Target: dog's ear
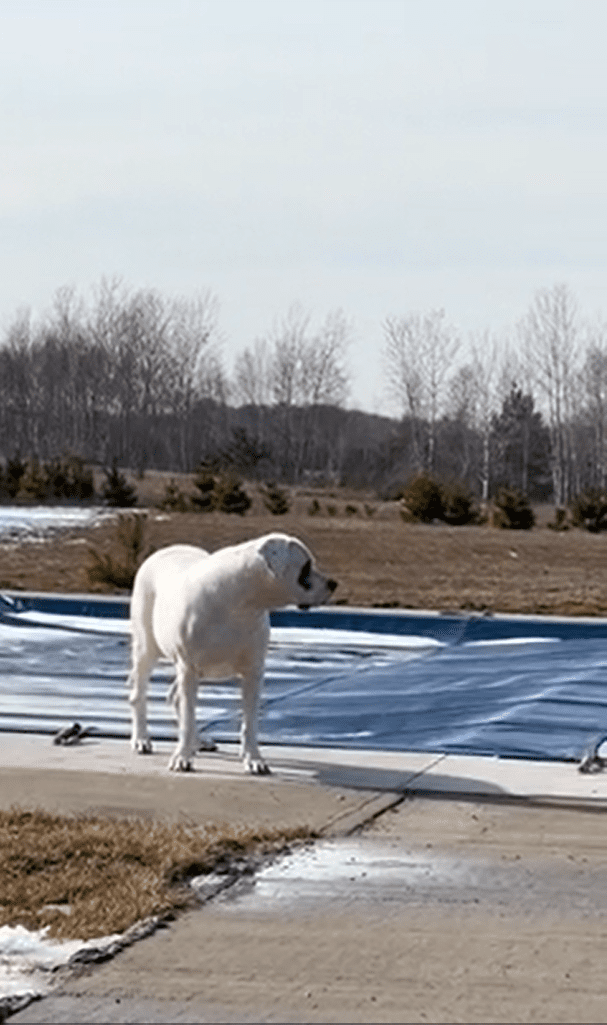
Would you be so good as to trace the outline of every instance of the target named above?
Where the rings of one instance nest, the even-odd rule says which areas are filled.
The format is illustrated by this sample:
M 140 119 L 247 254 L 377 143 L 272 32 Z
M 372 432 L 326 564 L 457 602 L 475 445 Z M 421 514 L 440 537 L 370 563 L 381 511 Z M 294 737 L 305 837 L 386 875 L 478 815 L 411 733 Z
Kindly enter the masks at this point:
M 259 551 L 273 575 L 277 577 L 283 577 L 290 559 L 289 539 L 274 535 L 267 538 L 260 547 Z
M 290 569 L 302 566 L 309 558 L 311 566 L 310 555 L 302 544 L 296 539 L 278 533 L 267 537 L 261 545 L 259 550 L 272 574 L 278 578 L 284 578 Z

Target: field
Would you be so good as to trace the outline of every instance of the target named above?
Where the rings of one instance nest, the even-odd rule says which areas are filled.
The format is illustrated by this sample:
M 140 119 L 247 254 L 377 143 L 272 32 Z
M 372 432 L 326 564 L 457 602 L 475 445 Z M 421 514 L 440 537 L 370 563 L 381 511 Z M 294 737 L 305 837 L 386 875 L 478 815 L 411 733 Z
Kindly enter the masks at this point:
M 244 516 L 213 513 L 165 513 L 150 505 L 145 514 L 144 552 L 178 541 L 198 543 L 210 550 L 277 530 L 296 535 L 310 545 L 322 568 L 340 581 L 334 601 L 348 606 L 577 615 L 607 615 L 607 538 L 581 530 L 554 531 L 546 527 L 552 510 L 537 510 L 538 525 L 531 531 L 500 530 L 487 526 L 452 527 L 402 522 L 396 503 L 382 503 L 350 494 L 306 491 L 296 494 L 290 512 L 283 516 L 273 516 L 265 510 L 257 495 L 252 510 Z M 90 546 L 120 558 L 115 526 L 109 523 L 88 531 L 70 531 L 46 541 L 0 544 L 0 588 L 83 593 L 104 590 L 101 584 L 92 585 L 87 574 Z M 149 475 L 138 486 L 141 502 L 155 502 L 159 497 L 169 475 Z M 310 516 L 309 507 L 316 498 L 321 512 Z

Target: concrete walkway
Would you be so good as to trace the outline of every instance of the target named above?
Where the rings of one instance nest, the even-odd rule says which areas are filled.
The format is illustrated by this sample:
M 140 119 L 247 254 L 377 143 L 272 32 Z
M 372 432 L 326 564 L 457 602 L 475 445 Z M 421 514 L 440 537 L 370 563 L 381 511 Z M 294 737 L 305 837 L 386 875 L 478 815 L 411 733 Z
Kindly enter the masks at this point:
M 563 1021 L 606 1020 L 607 988 L 599 981 L 581 983 L 578 953 L 587 941 L 586 963 L 604 963 L 605 930 L 576 925 L 560 933 L 554 922 L 542 924 L 541 969 L 520 947 L 520 984 L 529 988 L 523 1008 L 514 1003 L 514 989 L 500 982 L 501 960 L 512 965 L 526 927 L 517 917 L 511 928 L 496 904 L 496 871 L 477 867 L 487 855 L 486 836 L 497 836 L 490 858 L 498 867 L 509 858 L 524 858 L 512 877 L 499 875 L 500 894 L 525 890 L 537 913 L 546 891 L 545 872 L 538 870 L 536 890 L 530 882 L 538 858 L 553 857 L 552 901 L 571 886 L 571 858 L 587 862 L 590 848 L 600 850 L 595 886 L 604 889 L 601 858 L 607 836 L 607 773 L 580 774 L 576 765 L 426 754 L 277 747 L 264 748 L 273 775 L 256 779 L 243 774 L 235 749 L 226 744 L 216 753 L 200 755 L 192 774 L 174 774 L 165 769 L 171 745 L 160 745 L 153 756 L 134 756 L 126 742 L 89 739 L 74 747 L 55 747 L 48 736 L 1 734 L 0 739 L 0 806 L 39 806 L 48 810 L 282 825 L 308 825 L 327 838 L 339 838 L 373 822 L 366 835 L 377 857 L 384 858 L 387 842 L 393 858 L 406 866 L 417 848 L 457 849 L 457 866 L 478 858 L 474 885 L 465 869 L 466 904 L 457 907 L 468 916 L 479 891 L 485 916 L 472 929 L 449 911 L 427 889 L 423 904 L 415 904 L 416 886 L 406 887 L 408 904 L 393 909 L 383 890 L 362 906 L 347 903 L 317 908 L 313 915 L 245 913 L 212 903 L 181 916 L 173 925 L 136 944 L 108 963 L 64 981 L 59 990 L 15 1015 L 14 1022 L 57 1022 L 420 1021 L 425 1014 L 434 1021 Z M 573 982 L 555 989 L 548 977 L 560 956 Z M 574 884 L 585 893 L 587 866 Z M 480 973 L 474 985 L 462 977 L 468 971 Z M 508 837 L 517 837 L 518 853 L 513 855 Z M 444 990 L 435 972 L 442 965 Z M 488 985 L 495 972 L 497 991 Z
M 230 782 L 248 793 L 257 793 L 286 784 L 318 784 L 322 790 L 314 790 L 313 802 L 320 800 L 324 788 L 361 791 L 480 796 L 529 798 L 587 802 L 607 802 L 607 772 L 581 774 L 575 763 L 551 762 L 425 753 L 276 746 L 265 746 L 264 751 L 273 773 L 268 777 L 253 778 L 243 773 L 235 744 L 221 744 L 217 752 L 199 754 L 192 774 L 169 773 L 167 764 L 173 744 L 157 742 L 154 753 L 144 757 L 134 754 L 126 741 L 89 738 L 74 746 L 54 746 L 50 736 L 0 733 L 1 806 L 34 801 L 38 790 L 36 776 L 47 791 L 48 781 L 56 772 L 77 774 L 78 782 L 73 794 L 73 810 L 82 810 L 86 800 L 103 800 L 99 785 L 81 774 L 123 777 L 118 789 L 125 795 L 115 810 L 136 811 L 138 800 L 129 806 L 132 789 L 159 793 L 179 789 L 180 799 L 189 808 L 192 803 L 191 790 L 208 792 L 208 783 Z M 53 806 L 67 811 L 68 796 L 64 793 Z M 347 805 L 359 803 L 355 794 L 348 794 Z M 142 797 L 142 808 L 154 808 Z M 78 798 L 77 790 L 88 796 Z

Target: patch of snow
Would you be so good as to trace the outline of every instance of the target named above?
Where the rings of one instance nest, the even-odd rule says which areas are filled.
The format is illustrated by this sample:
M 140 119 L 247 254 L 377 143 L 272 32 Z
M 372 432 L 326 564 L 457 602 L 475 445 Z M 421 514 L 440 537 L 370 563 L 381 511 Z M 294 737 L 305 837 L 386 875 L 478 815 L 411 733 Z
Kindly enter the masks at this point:
M 21 926 L 0 926 L 0 998 L 14 997 L 27 994 L 38 995 L 48 992 L 51 987 L 54 972 L 59 968 L 68 964 L 71 958 L 80 951 L 108 947 L 117 940 L 119 936 L 111 936 L 87 941 L 77 940 L 51 940 L 47 938 L 48 930 L 30 931 Z
M 0 506 L 0 540 L 35 540 L 61 530 L 93 526 L 102 520 L 115 516 L 114 512 L 101 507 L 35 506 Z
M 378 649 L 386 648 L 411 649 L 423 648 L 432 650 L 445 647 L 444 643 L 430 637 L 413 635 L 387 634 L 344 629 L 292 627 L 274 627 L 271 631 L 271 642 L 277 646 L 296 645 L 328 646 L 334 648 L 349 650 L 360 647 Z
M 463 643 L 462 647 L 482 647 L 495 648 L 503 646 L 515 646 L 539 644 L 547 644 L 560 643 L 561 638 L 555 637 L 538 637 L 514 636 L 516 637 L 488 639 L 472 641 Z
M 130 625 L 129 620 L 110 617 L 80 616 L 72 616 L 34 611 L 18 611 L 9 613 L 14 622 L 27 624 L 34 628 L 62 630 L 69 632 L 79 632 L 109 635 L 130 635 Z

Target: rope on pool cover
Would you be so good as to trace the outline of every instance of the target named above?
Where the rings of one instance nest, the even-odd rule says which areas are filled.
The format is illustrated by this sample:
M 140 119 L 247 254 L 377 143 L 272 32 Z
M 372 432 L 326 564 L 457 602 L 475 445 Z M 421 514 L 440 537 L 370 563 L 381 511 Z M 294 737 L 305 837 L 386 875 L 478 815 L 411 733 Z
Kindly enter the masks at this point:
M 351 678 L 360 674 L 369 668 L 369 663 L 364 663 L 354 668 L 333 674 L 318 680 L 293 688 L 274 697 L 263 698 L 260 704 L 260 713 L 264 714 L 269 708 L 298 695 L 320 689 L 338 681 Z M 413 663 L 417 664 L 432 657 L 448 648 L 454 647 L 461 643 L 470 620 L 477 617 L 470 615 L 462 618 L 464 622 L 463 628 L 458 633 L 458 637 L 452 642 L 441 647 L 429 647 L 427 651 L 418 658 L 408 660 L 402 663 L 403 667 Z M 229 714 L 220 716 L 204 724 L 204 732 L 221 724 L 229 723 L 235 719 L 237 712 L 230 712 Z
M 0 622 L 12 626 L 48 629 L 94 636 L 105 635 L 117 639 L 121 636 L 111 631 L 92 630 L 82 626 L 69 625 L 45 622 L 32 619 L 24 620 L 21 614 L 20 602 L 0 592 Z M 261 712 L 306 692 L 313 692 L 341 680 L 350 679 L 366 671 L 369 667 L 369 662 L 364 662 L 357 666 L 302 684 L 273 697 L 268 697 L 261 700 Z M 410 660 L 416 664 L 445 651 L 461 645 L 470 624 L 483 616 L 473 612 L 465 615 L 444 612 L 442 615 L 458 619 L 457 627 L 452 621 L 446 632 L 448 638 L 441 647 L 430 648 L 418 658 Z M 583 773 L 597 773 L 607 768 L 607 757 L 599 754 L 600 747 L 607 741 L 607 733 L 591 734 L 588 741 L 578 757 L 578 770 Z M 232 710 L 229 714 L 218 716 L 206 723 L 200 728 L 205 732 L 221 724 L 228 725 L 236 718 L 237 712 Z M 405 661 L 402 666 L 405 673 Z
M 262 714 L 269 708 L 299 694 L 313 691 L 338 681 L 356 676 L 368 669 L 368 662 L 348 671 L 333 674 L 322 679 L 289 690 L 272 698 L 262 699 L 260 710 Z M 579 759 L 578 770 L 583 773 L 595 773 L 607 768 L 607 758 L 598 754 L 601 745 L 607 741 L 607 733 L 593 735 L 580 754 Z M 403 662 L 403 668 L 410 663 L 415 665 L 463 643 L 464 636 L 471 622 L 480 618 L 478 613 L 471 613 L 461 617 L 462 625 L 454 639 L 440 647 L 430 648 L 418 658 Z M 233 711 L 226 715 L 220 716 L 204 724 L 203 732 L 219 725 L 233 722 L 237 713 Z
M 19 602 L 0 593 L 0 623 L 16 627 L 40 628 L 95 636 L 108 636 L 125 641 L 125 637 L 112 631 L 94 630 L 81 626 L 53 623 L 32 619 L 23 620 Z M 356 666 L 301 684 L 274 696 L 262 698 L 260 705 L 261 716 L 269 709 L 305 693 L 311 693 L 340 681 L 352 679 L 368 671 L 370 663 L 366 661 Z M 402 662 L 402 671 L 407 672 L 406 666 L 410 661 L 416 665 L 462 644 L 470 624 L 482 617 L 476 612 L 456 616 L 445 612 L 451 620 L 444 634 L 446 638 L 442 646 L 429 648 L 417 658 Z M 598 772 L 607 766 L 607 758 L 603 759 L 597 751 L 607 736 L 593 734 L 580 756 L 579 771 L 587 773 Z M 225 728 L 233 725 L 234 731 L 238 732 L 235 721 L 238 714 L 237 708 L 206 722 L 199 727 L 202 734 L 221 726 Z M 200 741 L 204 745 L 204 735 Z

